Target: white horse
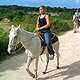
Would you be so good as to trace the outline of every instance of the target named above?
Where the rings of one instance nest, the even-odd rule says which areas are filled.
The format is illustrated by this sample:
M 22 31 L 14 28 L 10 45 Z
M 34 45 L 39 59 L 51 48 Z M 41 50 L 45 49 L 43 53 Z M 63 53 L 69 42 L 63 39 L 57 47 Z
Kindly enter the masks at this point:
M 12 54 L 18 43 L 21 42 L 21 43 L 25 49 L 25 51 L 28 57 L 27 60 L 26 70 L 29 74 L 29 75 L 37 80 L 37 76 L 38 64 L 38 60 L 41 53 L 41 42 L 37 34 L 36 33 L 32 33 L 24 30 L 19 27 L 21 26 L 16 27 L 18 28 L 14 27 L 14 25 L 12 25 L 9 35 L 9 39 L 8 50 L 9 54 Z M 56 41 L 53 45 L 53 47 L 57 56 L 57 69 L 59 69 L 59 41 Z M 33 59 L 35 59 L 35 76 L 29 69 L 29 67 Z M 47 73 L 46 72 L 48 66 L 49 60 L 49 55 L 47 49 L 46 49 L 44 53 L 46 53 L 46 56 L 47 60 L 45 71 L 44 69 L 43 73 Z
M 80 18 L 78 18 L 74 15 L 73 14 L 73 19 L 74 29 L 74 33 L 78 32 L 79 30 L 80 22 Z

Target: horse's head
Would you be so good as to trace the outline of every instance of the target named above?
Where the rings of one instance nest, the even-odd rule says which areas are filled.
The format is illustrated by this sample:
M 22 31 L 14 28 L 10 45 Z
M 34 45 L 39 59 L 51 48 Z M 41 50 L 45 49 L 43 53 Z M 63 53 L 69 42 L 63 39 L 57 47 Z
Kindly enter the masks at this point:
M 9 35 L 9 39 L 8 50 L 9 54 L 12 54 L 16 48 L 17 43 L 18 45 L 19 39 L 19 30 L 20 26 L 16 27 L 18 28 L 14 27 L 14 25 L 12 25 L 11 28 Z

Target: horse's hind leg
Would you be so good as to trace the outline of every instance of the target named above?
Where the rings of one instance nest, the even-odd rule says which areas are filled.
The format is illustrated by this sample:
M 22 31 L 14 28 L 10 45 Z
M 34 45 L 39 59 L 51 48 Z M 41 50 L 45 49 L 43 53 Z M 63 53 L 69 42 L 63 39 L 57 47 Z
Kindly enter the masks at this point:
M 57 69 L 59 69 L 59 55 L 60 57 L 59 50 L 59 41 L 55 43 L 54 44 L 54 49 L 56 53 L 57 61 Z
M 59 69 L 59 51 L 55 52 L 57 53 L 57 69 Z
M 46 74 L 46 71 L 48 67 L 49 59 L 49 54 L 47 52 L 46 56 L 47 62 L 46 60 L 47 64 L 46 62 L 46 67 L 44 71 L 43 70 L 43 74 Z
M 33 59 L 34 58 L 32 58 L 28 56 L 26 67 L 26 71 L 28 72 L 31 77 L 35 78 L 35 76 L 29 69 L 29 67 Z

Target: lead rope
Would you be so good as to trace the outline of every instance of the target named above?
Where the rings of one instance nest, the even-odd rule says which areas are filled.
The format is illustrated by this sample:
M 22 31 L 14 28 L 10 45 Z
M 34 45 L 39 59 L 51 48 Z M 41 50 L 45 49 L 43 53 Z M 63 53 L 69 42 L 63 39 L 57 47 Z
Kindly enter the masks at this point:
M 17 51 L 14 51 L 14 53 L 16 53 L 20 51 L 23 47 L 22 45 Z
M 34 34 L 36 32 L 42 41 L 45 42 L 43 38 L 41 36 L 37 30 L 34 30 Z

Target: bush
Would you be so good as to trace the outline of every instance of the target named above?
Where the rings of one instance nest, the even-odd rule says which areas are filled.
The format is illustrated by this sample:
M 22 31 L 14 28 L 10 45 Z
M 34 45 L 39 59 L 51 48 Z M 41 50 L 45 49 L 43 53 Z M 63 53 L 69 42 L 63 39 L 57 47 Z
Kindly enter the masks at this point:
M 6 55 L 7 57 L 7 52 L 8 40 L 8 33 L 3 31 L 2 30 L 0 27 L 0 60 L 2 60 Z
M 51 22 L 52 23 L 51 26 L 51 31 L 57 34 L 59 34 L 59 33 L 71 30 L 73 27 L 71 26 L 73 26 L 71 21 L 66 20 L 68 21 L 64 20 L 65 21 L 56 19 Z
M 0 30 L 0 61 L 4 60 L 9 57 L 12 56 L 20 54 L 19 52 L 24 50 L 24 48 L 23 48 L 19 51 L 17 52 L 18 54 L 9 55 L 7 50 L 8 48 L 8 32 L 5 32 L 1 27 Z M 22 45 L 20 44 L 18 44 L 16 48 L 16 51 L 20 49 Z

